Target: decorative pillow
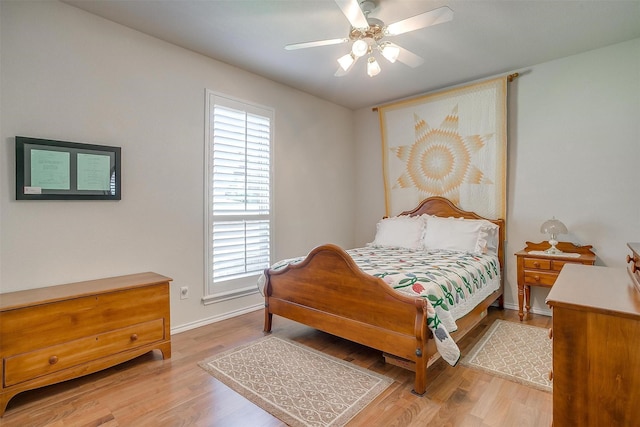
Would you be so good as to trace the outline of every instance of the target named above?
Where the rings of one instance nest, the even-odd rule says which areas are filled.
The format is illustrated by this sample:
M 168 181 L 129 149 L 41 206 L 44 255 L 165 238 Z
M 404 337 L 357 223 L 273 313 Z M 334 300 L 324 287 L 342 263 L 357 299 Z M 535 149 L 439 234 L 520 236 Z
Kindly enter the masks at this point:
M 475 220 L 459 218 L 445 218 L 432 216 L 427 219 L 426 228 L 424 235 L 424 247 L 427 249 L 441 249 L 462 251 L 479 254 L 490 252 L 491 253 L 497 253 L 497 234 L 498 226 L 486 220 Z
M 371 246 L 394 247 L 399 247 L 411 249 L 421 249 L 423 245 L 424 219 L 420 216 L 416 217 L 405 216 L 386 218 L 378 222 L 374 241 L 370 244 Z

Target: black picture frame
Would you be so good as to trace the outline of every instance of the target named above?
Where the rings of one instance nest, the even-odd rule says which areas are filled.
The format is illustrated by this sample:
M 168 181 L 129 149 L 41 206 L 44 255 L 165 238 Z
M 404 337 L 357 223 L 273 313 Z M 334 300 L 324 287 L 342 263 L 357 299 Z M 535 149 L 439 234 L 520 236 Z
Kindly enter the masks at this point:
M 16 170 L 16 200 L 121 200 L 121 147 L 15 136 Z

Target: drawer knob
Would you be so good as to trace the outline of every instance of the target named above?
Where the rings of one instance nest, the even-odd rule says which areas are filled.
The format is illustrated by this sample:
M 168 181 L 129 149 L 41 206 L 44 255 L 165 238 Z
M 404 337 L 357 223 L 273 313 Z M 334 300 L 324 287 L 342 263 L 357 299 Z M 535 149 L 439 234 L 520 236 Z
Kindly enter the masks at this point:
M 133 334 L 130 336 L 130 340 L 133 342 L 137 341 L 138 339 L 138 338 L 137 334 Z
M 534 267 L 538 268 L 540 267 L 540 263 L 536 261 L 536 262 L 533 263 Z
M 553 379 L 553 370 L 550 370 L 549 373 L 548 377 L 549 381 L 552 381 Z
M 548 335 L 549 339 L 553 339 L 553 328 L 549 328 Z
M 540 276 L 536 275 L 535 274 L 534 279 L 537 283 L 538 282 L 540 281 Z
M 626 256 L 627 263 L 632 263 L 630 269 L 632 273 L 634 273 L 639 270 L 638 269 L 637 265 L 635 263 L 635 258 L 629 255 Z
M 59 359 L 58 358 L 58 357 L 54 355 L 55 356 L 50 356 L 49 360 L 48 361 L 50 365 L 53 365 L 57 363 Z

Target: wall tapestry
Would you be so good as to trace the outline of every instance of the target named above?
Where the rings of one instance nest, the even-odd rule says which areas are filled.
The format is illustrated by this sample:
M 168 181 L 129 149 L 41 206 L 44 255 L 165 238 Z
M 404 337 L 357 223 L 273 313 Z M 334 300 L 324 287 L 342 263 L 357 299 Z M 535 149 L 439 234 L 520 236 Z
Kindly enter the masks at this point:
M 426 197 L 435 196 L 446 197 L 464 210 L 473 211 L 489 218 L 506 218 L 506 88 L 507 76 L 439 92 L 378 107 L 382 138 L 386 212 L 388 216 L 395 215 L 416 205 Z

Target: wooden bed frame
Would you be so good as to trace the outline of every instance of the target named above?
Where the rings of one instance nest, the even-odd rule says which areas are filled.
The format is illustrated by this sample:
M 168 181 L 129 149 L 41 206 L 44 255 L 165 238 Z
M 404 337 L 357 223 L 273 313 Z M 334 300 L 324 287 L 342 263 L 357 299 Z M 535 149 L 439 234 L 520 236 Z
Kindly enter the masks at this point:
M 327 244 L 313 249 L 303 261 L 277 271 L 265 270 L 266 282 L 264 289 L 265 299 L 265 317 L 264 332 L 271 332 L 274 314 L 290 319 L 340 337 L 368 346 L 410 362 L 415 368 L 414 394 L 422 395 L 426 392 L 428 362 L 437 352 L 431 333 L 426 324 L 427 311 L 426 302 L 423 298 L 405 296 L 395 291 L 381 279 L 362 272 L 350 256 L 337 245 Z M 504 220 L 490 220 L 499 226 L 498 256 L 501 268 L 501 287 L 486 298 L 467 315 L 457 320 L 458 330 L 450 335 L 457 341 L 475 326 L 486 314 L 487 307 L 497 300 L 499 307 L 503 308 L 504 258 Z M 431 197 L 423 201 L 414 209 L 400 214 L 413 216 L 427 214 L 443 217 L 462 217 L 470 219 L 486 219 L 472 212 L 463 211 L 443 197 Z

